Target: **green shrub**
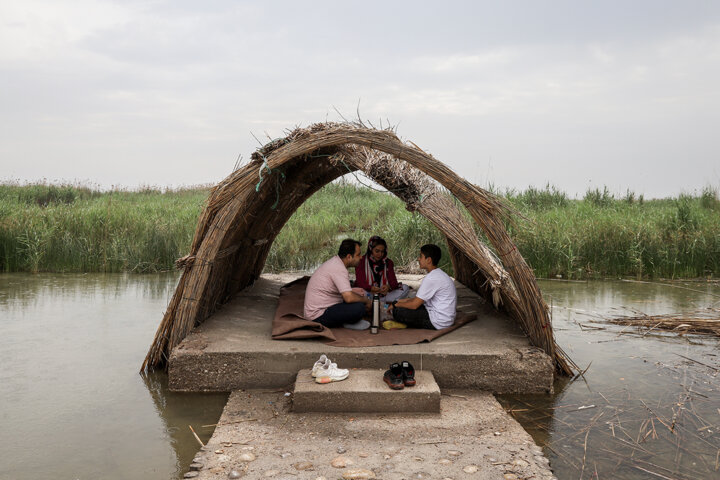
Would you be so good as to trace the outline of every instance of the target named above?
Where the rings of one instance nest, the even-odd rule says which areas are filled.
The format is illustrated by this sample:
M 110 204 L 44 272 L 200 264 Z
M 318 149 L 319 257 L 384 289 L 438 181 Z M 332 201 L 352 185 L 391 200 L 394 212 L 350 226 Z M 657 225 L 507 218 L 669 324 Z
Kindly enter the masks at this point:
M 614 197 L 609 191 L 605 185 L 602 192 L 597 188 L 593 189 L 589 189 L 586 193 L 584 197 L 585 201 L 594 205 L 598 207 L 608 207 L 614 203 Z
M 709 186 L 704 187 L 700 196 L 700 203 L 703 208 L 710 210 L 720 210 L 720 201 L 718 198 L 718 192 L 716 188 Z
M 566 193 L 559 190 L 554 186 L 547 184 L 544 189 L 537 189 L 531 186 L 523 192 L 516 194 L 508 191 L 507 198 L 514 203 L 522 205 L 532 209 L 546 209 L 558 207 L 565 207 L 568 203 L 568 199 Z

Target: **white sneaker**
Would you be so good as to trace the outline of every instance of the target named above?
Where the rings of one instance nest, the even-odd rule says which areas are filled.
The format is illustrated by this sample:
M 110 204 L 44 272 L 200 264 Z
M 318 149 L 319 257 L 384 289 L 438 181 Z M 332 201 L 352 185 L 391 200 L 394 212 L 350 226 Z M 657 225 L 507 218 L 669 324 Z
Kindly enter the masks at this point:
M 318 370 L 315 377 L 315 382 L 323 384 L 337 381 L 341 381 L 345 379 L 349 376 L 349 370 L 337 368 L 336 364 L 327 359 L 326 363 L 321 367 Z
M 318 370 L 329 360 L 327 356 L 323 353 L 318 360 L 315 363 L 312 368 L 311 374 L 314 379 L 317 375 Z M 336 363 L 335 366 L 337 366 Z
M 343 327 L 347 329 L 358 330 L 365 330 L 369 328 L 370 328 L 371 324 L 369 321 L 362 319 L 357 322 L 350 324 L 343 324 Z

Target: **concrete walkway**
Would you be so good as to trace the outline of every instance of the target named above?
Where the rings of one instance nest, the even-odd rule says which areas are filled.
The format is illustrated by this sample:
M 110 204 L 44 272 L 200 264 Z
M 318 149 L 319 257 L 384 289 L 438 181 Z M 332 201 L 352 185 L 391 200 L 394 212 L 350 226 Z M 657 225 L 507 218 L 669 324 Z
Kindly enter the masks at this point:
M 397 390 L 390 389 L 383 379 L 385 371 L 381 370 L 371 370 L 353 369 L 345 380 L 325 384 L 317 383 L 311 375 L 311 369 L 299 371 L 294 387 L 293 396 L 293 412 L 329 412 L 340 413 L 349 412 L 360 413 L 440 413 L 441 392 L 431 372 L 426 370 L 415 372 L 416 385 Z
M 330 347 L 318 340 L 275 341 L 269 337 L 280 286 L 301 276 L 297 274 L 264 275 L 252 286 L 242 291 L 189 335 L 172 353 L 169 364 L 169 384 L 173 391 L 228 391 L 251 388 L 283 388 L 293 383 L 299 370 L 310 367 L 323 352 L 344 368 L 386 369 L 390 363 L 408 359 L 418 370 L 431 370 L 441 388 L 470 388 L 498 393 L 546 393 L 552 391 L 553 367 L 551 359 L 539 349 L 531 346 L 529 341 L 507 316 L 497 312 L 480 297 L 462 285 L 457 283 L 459 309 L 477 312 L 478 319 L 432 342 L 412 345 L 354 348 Z M 400 280 L 417 288 L 422 276 L 399 276 Z
M 235 391 L 231 395 L 211 440 L 198 454 L 186 477 L 205 480 L 235 478 L 287 480 L 292 479 L 328 480 L 358 478 L 373 478 L 390 480 L 411 479 L 554 479 L 542 451 L 516 421 L 509 416 L 490 393 L 456 390 L 443 392 L 440 414 L 357 414 L 291 413 L 292 396 L 282 391 Z

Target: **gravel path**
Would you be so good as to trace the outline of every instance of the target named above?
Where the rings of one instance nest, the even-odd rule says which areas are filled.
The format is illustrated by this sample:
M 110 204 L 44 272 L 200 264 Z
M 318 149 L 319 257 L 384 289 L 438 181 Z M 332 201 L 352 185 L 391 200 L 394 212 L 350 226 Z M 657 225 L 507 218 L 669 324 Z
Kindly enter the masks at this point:
M 535 479 L 549 480 L 554 478 L 542 451 L 516 421 L 507 414 L 491 394 L 477 391 L 443 391 L 441 414 L 417 414 L 409 415 L 292 413 L 292 396 L 283 391 L 236 391 L 231 394 L 218 425 L 210 441 L 198 454 L 186 477 L 211 480 L 233 478 L 288 480 L 385 479 L 389 480 L 412 479 Z

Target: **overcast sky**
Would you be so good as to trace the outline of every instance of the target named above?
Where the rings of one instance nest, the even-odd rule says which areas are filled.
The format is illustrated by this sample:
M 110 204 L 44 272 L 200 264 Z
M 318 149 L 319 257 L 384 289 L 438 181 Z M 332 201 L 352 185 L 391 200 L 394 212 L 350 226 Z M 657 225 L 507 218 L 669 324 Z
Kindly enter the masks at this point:
M 501 189 L 553 184 L 574 196 L 605 185 L 617 194 L 628 189 L 652 198 L 720 186 L 720 2 L 710 1 L 388 2 L 286 2 L 190 1 L 0 0 L 0 181 L 77 181 L 104 186 L 175 186 L 218 182 L 231 171 L 239 154 L 247 159 L 261 140 L 282 135 L 286 128 L 340 118 L 333 108 L 353 118 L 359 101 L 362 119 L 398 124 L 398 135 L 417 144 L 469 180 Z

